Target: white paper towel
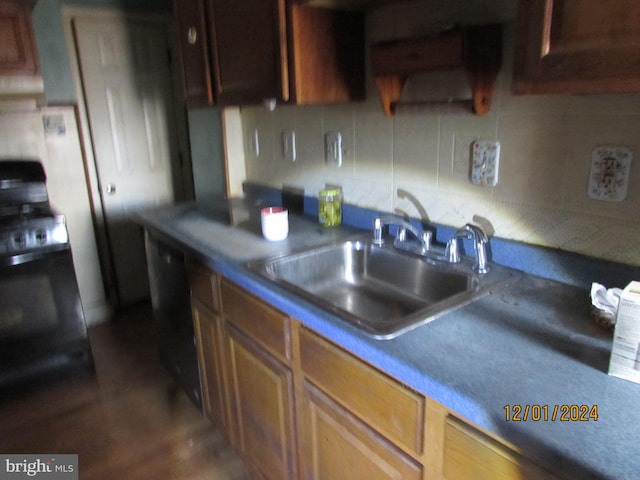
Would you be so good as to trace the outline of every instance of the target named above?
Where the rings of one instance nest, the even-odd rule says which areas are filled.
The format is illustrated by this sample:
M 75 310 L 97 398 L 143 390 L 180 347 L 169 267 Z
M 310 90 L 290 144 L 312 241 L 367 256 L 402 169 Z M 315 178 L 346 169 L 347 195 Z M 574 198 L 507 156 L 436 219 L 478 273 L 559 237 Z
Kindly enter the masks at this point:
M 622 289 L 618 288 L 612 288 L 608 289 L 603 285 L 593 282 L 591 288 L 592 314 L 597 323 L 603 326 L 612 327 L 615 323 L 616 315 Z

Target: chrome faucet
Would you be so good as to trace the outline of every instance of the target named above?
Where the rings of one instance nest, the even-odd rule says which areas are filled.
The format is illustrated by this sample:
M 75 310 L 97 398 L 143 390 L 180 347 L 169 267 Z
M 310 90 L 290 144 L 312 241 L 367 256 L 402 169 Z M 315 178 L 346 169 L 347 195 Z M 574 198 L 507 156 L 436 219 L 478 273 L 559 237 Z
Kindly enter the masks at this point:
M 445 255 L 450 263 L 456 263 L 460 261 L 460 254 L 459 239 L 462 238 L 473 240 L 476 260 L 473 268 L 476 272 L 481 274 L 488 273 L 491 269 L 488 263 L 488 258 L 487 247 L 489 240 L 485 232 L 478 226 L 470 224 L 466 224 L 465 226 L 455 232 L 453 236 L 447 243 Z
M 389 215 L 391 216 L 376 217 L 374 221 L 373 234 L 373 239 L 372 243 L 376 245 L 380 245 L 384 244 L 383 231 L 385 225 L 396 225 L 398 229 L 394 243 L 394 247 L 420 254 L 429 250 L 431 246 L 432 232 L 423 230 L 414 226 L 408 222 L 398 217 Z M 410 232 L 416 241 L 412 243 L 407 240 L 407 232 Z
M 393 245 L 395 248 L 407 251 L 436 261 L 450 263 L 457 263 L 461 262 L 460 244 L 459 239 L 464 238 L 473 240 L 475 252 L 475 263 L 472 270 L 480 274 L 488 273 L 491 269 L 488 263 L 488 256 L 487 247 L 489 240 L 484 231 L 476 225 L 468 224 L 457 230 L 445 246 L 432 243 L 433 235 L 431 231 L 419 228 L 396 216 L 390 215 L 375 218 L 373 228 L 373 244 L 380 246 L 384 244 L 383 231 L 385 226 L 396 225 L 398 229 Z M 408 231 L 416 241 L 408 241 L 407 236 Z

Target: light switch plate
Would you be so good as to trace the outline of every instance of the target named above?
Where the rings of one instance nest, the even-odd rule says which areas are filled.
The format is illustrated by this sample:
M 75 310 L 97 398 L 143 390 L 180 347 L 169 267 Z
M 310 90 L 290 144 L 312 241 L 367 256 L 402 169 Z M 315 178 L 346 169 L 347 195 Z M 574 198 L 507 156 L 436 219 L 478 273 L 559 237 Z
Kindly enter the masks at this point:
M 598 146 L 592 151 L 588 193 L 589 197 L 598 200 L 617 202 L 626 199 L 629 174 L 633 153 L 629 148 L 620 146 Z
M 328 132 L 325 136 L 325 155 L 326 163 L 332 165 L 339 167 L 342 165 L 342 135 L 338 132 Z
M 291 130 L 287 131 L 283 131 L 281 136 L 282 142 L 282 155 L 285 160 L 292 163 L 296 161 L 296 140 L 295 131 Z
M 497 141 L 477 140 L 472 143 L 471 168 L 471 183 L 484 186 L 494 186 L 498 184 L 498 179 L 500 152 L 500 143 Z
M 249 139 L 249 140 L 251 151 L 255 157 L 259 157 L 260 155 L 260 147 L 259 132 L 257 128 L 251 132 Z

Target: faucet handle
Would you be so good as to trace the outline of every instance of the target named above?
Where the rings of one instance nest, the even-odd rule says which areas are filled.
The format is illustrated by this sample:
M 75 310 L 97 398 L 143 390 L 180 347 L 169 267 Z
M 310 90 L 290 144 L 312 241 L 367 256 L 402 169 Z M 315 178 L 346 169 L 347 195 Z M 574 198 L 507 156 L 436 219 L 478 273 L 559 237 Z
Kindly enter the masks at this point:
M 482 228 L 478 226 L 473 224 L 467 223 L 463 228 L 472 234 L 476 242 L 487 243 L 489 240 L 486 234 Z
M 452 263 L 459 263 L 461 260 L 459 241 L 459 237 L 453 236 L 446 244 L 445 255 L 447 262 Z
M 422 233 L 422 240 L 425 246 L 425 249 L 428 250 L 431 248 L 431 244 L 433 239 L 433 232 L 430 230 L 424 230 Z
M 377 217 L 374 219 L 373 232 L 373 238 L 372 243 L 375 245 L 381 246 L 384 242 L 382 229 L 384 225 L 382 217 Z
M 488 256 L 487 247 L 489 240 L 485 232 L 481 227 L 471 224 L 466 224 L 464 229 L 472 233 L 474 241 L 474 245 L 476 256 L 476 262 L 473 269 L 480 274 L 484 274 L 489 272 L 491 268 L 488 264 Z

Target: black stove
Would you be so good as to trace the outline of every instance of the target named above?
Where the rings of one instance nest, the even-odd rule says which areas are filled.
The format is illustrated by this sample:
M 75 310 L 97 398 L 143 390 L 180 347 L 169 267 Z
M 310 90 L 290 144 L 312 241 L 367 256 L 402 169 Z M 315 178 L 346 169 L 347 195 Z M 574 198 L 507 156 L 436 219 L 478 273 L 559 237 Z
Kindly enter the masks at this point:
M 68 373 L 93 372 L 93 363 L 68 235 L 65 217 L 50 207 L 46 185 L 46 176 L 42 163 L 32 160 L 0 160 L 0 306 L 0 398 L 15 393 L 23 387 L 33 387 L 64 377 Z
M 36 251 L 53 250 L 68 247 L 68 235 L 64 216 L 57 213 L 50 207 L 46 187 L 46 175 L 40 162 L 34 161 L 0 161 L 0 257 L 5 258 Z

